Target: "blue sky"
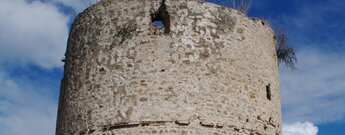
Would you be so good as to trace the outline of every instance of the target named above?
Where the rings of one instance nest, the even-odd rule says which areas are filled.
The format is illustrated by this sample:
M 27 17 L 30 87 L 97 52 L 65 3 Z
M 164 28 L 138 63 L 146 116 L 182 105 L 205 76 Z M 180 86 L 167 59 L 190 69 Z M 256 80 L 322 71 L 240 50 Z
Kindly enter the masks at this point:
M 287 32 L 289 44 L 296 49 L 298 59 L 297 70 L 293 72 L 283 67 L 280 68 L 281 93 L 283 117 L 283 135 L 345 135 L 345 37 L 345 0 L 255 0 L 249 16 L 269 20 L 271 26 L 276 30 Z M 61 60 L 64 56 L 69 28 L 76 14 L 92 4 L 92 0 L 0 0 L 0 130 L 2 135 L 45 135 L 54 134 L 60 81 L 63 71 Z M 220 0 L 207 0 L 221 5 L 228 3 Z

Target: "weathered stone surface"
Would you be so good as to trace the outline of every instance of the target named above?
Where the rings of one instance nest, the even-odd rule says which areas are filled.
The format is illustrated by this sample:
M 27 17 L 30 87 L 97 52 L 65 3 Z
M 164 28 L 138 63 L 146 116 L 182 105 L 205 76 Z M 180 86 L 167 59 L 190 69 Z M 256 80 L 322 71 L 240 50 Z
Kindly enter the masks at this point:
M 77 17 L 71 30 L 66 54 L 65 73 L 62 81 L 56 134 L 119 134 L 196 134 L 267 135 L 281 135 L 281 120 L 278 70 L 274 44 L 274 35 L 270 27 L 260 20 L 251 19 L 236 11 L 212 4 L 189 0 L 166 0 L 165 5 L 153 0 L 105 0 L 87 9 Z M 161 20 L 166 27 L 162 28 L 153 26 L 151 22 Z

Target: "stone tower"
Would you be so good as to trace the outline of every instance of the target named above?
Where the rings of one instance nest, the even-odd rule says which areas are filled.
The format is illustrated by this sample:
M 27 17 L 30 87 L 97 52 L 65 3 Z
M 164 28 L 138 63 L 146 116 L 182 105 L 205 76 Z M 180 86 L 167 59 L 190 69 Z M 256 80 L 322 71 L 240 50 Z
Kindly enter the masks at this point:
M 56 134 L 61 135 L 81 134 L 148 135 L 154 134 L 203 135 L 211 134 L 246 135 L 281 135 L 281 115 L 277 58 L 275 51 L 275 44 L 274 35 L 271 29 L 264 21 L 249 18 L 237 11 L 213 4 L 191 0 L 167 0 L 162 2 L 157 0 L 104 0 L 83 11 L 75 20 L 70 33 L 66 55 L 65 72 L 62 80 Z M 155 26 L 155 22 L 162 22 L 161 26 Z

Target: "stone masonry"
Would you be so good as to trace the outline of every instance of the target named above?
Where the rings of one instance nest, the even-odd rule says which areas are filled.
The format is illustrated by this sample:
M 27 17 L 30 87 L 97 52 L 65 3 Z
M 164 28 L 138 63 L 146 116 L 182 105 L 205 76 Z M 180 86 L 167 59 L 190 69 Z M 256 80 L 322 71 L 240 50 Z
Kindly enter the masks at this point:
M 64 76 L 61 83 L 61 87 L 56 134 L 61 135 L 97 134 L 116 135 L 162 134 L 199 135 L 215 134 L 220 135 L 281 135 L 281 113 L 277 58 L 275 50 L 275 43 L 274 34 L 266 22 L 256 19 L 249 18 L 237 11 L 213 4 L 194 0 L 104 0 L 87 9 L 78 16 L 73 24 L 68 41 Z M 155 21 L 161 21 L 164 26 L 154 26 Z

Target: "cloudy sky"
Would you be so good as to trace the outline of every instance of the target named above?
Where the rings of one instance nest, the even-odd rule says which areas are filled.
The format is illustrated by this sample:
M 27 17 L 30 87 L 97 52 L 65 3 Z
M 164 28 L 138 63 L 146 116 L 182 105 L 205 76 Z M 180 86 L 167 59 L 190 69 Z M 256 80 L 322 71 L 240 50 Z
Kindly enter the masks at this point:
M 280 71 L 281 91 L 283 115 L 283 135 L 340 135 L 345 134 L 345 28 L 345 0 L 256 0 L 248 16 L 256 17 L 268 20 L 273 28 L 287 33 L 289 44 L 296 49 L 298 58 L 297 71 L 292 71 L 281 66 Z M 64 56 L 69 28 L 76 14 L 92 4 L 94 0 L 0 0 L 0 130 L 2 135 L 53 135 L 55 131 L 55 125 L 60 81 L 63 71 L 61 60 Z M 208 0 L 218 4 L 226 4 L 226 2 L 218 0 Z

